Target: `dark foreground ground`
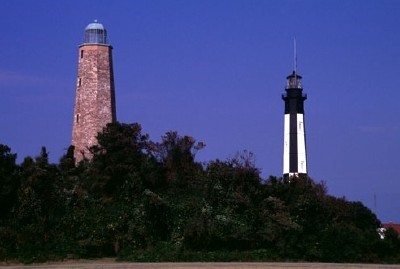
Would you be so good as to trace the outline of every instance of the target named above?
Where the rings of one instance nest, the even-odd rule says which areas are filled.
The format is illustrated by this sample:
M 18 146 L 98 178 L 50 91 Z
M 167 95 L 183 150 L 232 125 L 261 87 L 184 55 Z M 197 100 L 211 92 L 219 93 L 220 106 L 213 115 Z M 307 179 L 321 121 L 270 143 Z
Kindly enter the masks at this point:
M 322 268 L 347 269 L 374 268 L 400 268 L 400 265 L 389 265 L 367 264 L 342 264 L 320 263 L 138 263 L 116 262 L 109 260 L 102 260 L 98 261 L 73 261 L 49 263 L 34 265 L 20 265 L 0 263 L 0 268 L 14 269 L 47 268 L 57 268 L 62 269 L 66 268 L 75 269 L 93 269 L 97 268 L 118 269 L 126 268 L 145 269 L 161 269 L 165 268 L 169 269 L 173 268 L 182 269 L 247 269 L 260 268 L 283 269 L 287 268 L 292 269 Z

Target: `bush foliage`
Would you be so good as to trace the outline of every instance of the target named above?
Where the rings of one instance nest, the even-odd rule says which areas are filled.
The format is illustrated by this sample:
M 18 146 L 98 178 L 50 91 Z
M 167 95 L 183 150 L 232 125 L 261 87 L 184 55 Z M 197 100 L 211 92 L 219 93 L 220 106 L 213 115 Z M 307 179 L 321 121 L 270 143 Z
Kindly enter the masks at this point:
M 57 164 L 49 163 L 47 151 L 44 147 L 36 158 L 26 157 L 20 165 L 16 163 L 16 156 L 8 146 L 0 144 L 0 260 L 18 260 L 26 263 L 75 258 L 93 258 L 114 256 L 121 260 L 142 261 L 310 261 L 333 262 L 400 262 L 400 239 L 394 231 L 389 231 L 385 239 L 380 239 L 376 231 L 380 226 L 380 222 L 373 213 L 360 202 L 352 202 L 328 195 L 325 183 L 317 183 L 308 177 L 297 177 L 286 179 L 271 176 L 264 180 L 254 164 L 254 156 L 246 151 L 227 161 L 214 160 L 204 164 L 196 162 L 194 155 L 206 145 L 188 136 L 181 136 L 174 132 L 169 132 L 158 142 L 151 141 L 148 135 L 141 134 L 141 125 L 114 123 L 109 125 L 98 136 L 98 145 L 91 148 L 93 158 L 76 164 L 71 146 Z

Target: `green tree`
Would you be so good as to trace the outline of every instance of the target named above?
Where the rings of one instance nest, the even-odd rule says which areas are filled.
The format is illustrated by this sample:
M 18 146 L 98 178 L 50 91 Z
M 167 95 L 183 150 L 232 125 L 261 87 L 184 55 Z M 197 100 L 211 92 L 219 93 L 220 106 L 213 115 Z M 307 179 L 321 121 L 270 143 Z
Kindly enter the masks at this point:
M 188 181 L 196 179 L 196 172 L 201 170 L 201 165 L 195 162 L 195 156 L 198 151 L 202 149 L 205 145 L 203 142 L 197 142 L 192 136 L 181 136 L 176 132 L 167 132 L 162 138 L 161 143 L 153 143 L 152 146 L 154 157 L 164 166 L 166 173 L 166 178 L 168 182 L 176 182 L 179 184 L 186 184 Z
M 57 166 L 48 162 L 48 154 L 46 148 L 42 147 L 40 155 L 34 159 L 30 157 L 26 157 L 21 165 L 21 185 L 18 191 L 18 205 L 15 214 L 18 234 L 16 242 L 16 248 L 30 260 L 35 260 L 40 259 L 38 253 L 45 255 L 47 249 L 52 247 L 59 235 L 58 230 L 60 217 L 64 214 L 64 206 L 59 186 L 59 178 Z
M 325 226 L 323 233 L 319 233 L 320 238 L 321 260 L 333 262 L 353 262 L 358 261 L 369 262 L 373 262 L 373 256 L 375 256 L 373 248 L 378 242 L 379 238 L 377 230 L 380 226 L 380 222 L 372 212 L 360 202 L 350 202 L 343 198 L 336 198 L 330 196 L 326 198 L 326 213 L 329 217 L 329 221 Z
M 147 151 L 148 139 L 148 135 L 141 134 L 141 126 L 138 124 L 132 124 L 110 123 L 102 132 L 98 134 L 98 145 L 92 147 L 93 158 L 83 176 L 84 185 L 89 192 L 97 197 L 101 197 L 105 199 L 117 199 L 125 193 L 128 199 L 133 195 L 142 193 L 144 189 L 144 181 L 146 177 L 146 170 L 142 168 L 147 166 L 148 157 Z
M 185 232 L 185 242 L 188 247 L 196 249 L 250 249 L 256 246 L 256 235 L 255 228 L 258 212 L 258 205 L 262 198 L 260 195 L 261 182 L 258 169 L 255 168 L 252 153 L 244 152 L 232 159 L 225 162 L 215 161 L 208 163 L 205 172 L 207 179 L 208 185 L 205 191 L 204 198 L 194 215 L 188 222 Z
M 11 149 L 7 145 L 0 144 L 0 259 L 5 257 L 14 251 L 15 251 L 17 234 L 16 227 L 13 214 L 17 206 L 17 195 L 20 183 L 18 167 L 16 164 L 16 154 L 11 153 Z
M 20 183 L 18 176 L 18 171 L 16 163 L 17 154 L 11 153 L 11 149 L 6 145 L 0 144 L 0 219 L 9 218 L 12 210 L 15 205 L 17 197 L 17 191 Z

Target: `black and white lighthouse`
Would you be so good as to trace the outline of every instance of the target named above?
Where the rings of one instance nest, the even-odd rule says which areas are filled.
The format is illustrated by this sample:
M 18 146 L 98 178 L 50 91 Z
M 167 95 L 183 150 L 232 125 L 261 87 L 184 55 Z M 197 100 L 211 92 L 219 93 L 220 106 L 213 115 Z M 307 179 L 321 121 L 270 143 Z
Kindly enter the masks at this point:
M 301 81 L 302 77 L 297 74 L 295 70 L 291 75 L 287 77 L 286 94 L 281 95 L 285 103 L 284 126 L 284 143 L 283 166 L 283 176 L 286 178 L 307 174 L 306 142 L 304 114 L 304 102 L 307 98 L 307 95 L 303 95 L 303 90 Z

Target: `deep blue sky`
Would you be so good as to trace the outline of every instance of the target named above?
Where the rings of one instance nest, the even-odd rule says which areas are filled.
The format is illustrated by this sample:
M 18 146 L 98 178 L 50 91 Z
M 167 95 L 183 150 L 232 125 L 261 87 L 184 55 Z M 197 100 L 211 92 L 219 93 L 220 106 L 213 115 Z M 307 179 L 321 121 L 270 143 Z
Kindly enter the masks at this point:
M 84 27 L 96 18 L 107 28 L 110 42 L 114 49 L 114 65 L 118 120 L 125 123 L 140 122 L 153 141 L 158 141 L 165 132 L 175 130 L 184 135 L 190 135 L 208 144 L 196 157 L 201 161 L 232 158 L 237 151 L 246 149 L 256 154 L 256 166 L 261 168 L 263 176 L 274 175 L 280 176 L 282 172 L 283 132 L 283 102 L 281 98 L 287 77 L 293 70 L 293 37 L 297 38 L 298 58 L 298 71 L 303 77 L 304 92 L 309 94 L 305 106 L 309 175 L 317 181 L 325 180 L 330 194 L 361 202 L 376 212 L 383 222 L 400 222 L 400 181 L 398 169 L 400 165 L 400 19 L 400 1 L 386 0 L 321 1 L 213 0 L 106 1 L 2 0 L 0 22 L 0 142 L 9 146 L 17 153 L 20 161 L 26 156 L 36 156 L 43 145 L 47 147 L 52 161 L 56 163 L 70 145 L 77 69 L 78 47 L 82 43 Z

